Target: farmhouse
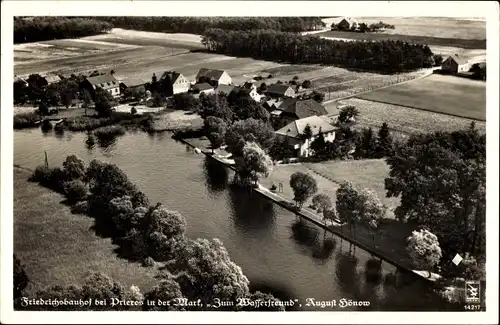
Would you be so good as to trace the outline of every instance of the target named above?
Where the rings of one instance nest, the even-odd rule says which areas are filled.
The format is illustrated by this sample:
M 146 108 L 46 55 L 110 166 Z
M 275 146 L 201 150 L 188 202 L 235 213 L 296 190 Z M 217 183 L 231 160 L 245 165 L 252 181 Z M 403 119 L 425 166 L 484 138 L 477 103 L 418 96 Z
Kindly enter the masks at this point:
M 129 78 L 122 80 L 119 82 L 120 88 L 121 93 L 122 93 L 127 89 L 131 90 L 140 88 L 145 86 L 149 81 L 149 80 L 142 79 L 138 78 Z
M 296 120 L 286 125 L 282 128 L 276 131 L 275 133 L 278 139 L 287 143 L 294 152 L 295 157 L 307 157 L 311 156 L 310 144 L 311 144 L 321 132 L 325 138 L 325 141 L 332 142 L 335 140 L 335 128 L 323 118 L 318 116 L 311 116 L 305 118 Z M 312 132 L 312 136 L 309 140 L 304 138 L 304 130 L 308 124 Z
M 358 23 L 355 19 L 347 17 L 338 17 L 332 20 L 332 24 L 331 26 L 332 30 L 348 30 L 352 28 L 356 28 L 359 24 Z
M 291 86 L 282 84 L 273 84 L 268 87 L 268 88 L 266 92 L 267 95 L 273 98 L 284 98 L 288 97 L 292 98 L 295 97 L 295 91 Z
M 455 74 L 459 73 L 466 72 L 469 70 L 469 63 L 467 59 L 456 54 L 449 57 L 443 62 L 441 70 L 446 73 Z
M 221 70 L 217 70 L 202 68 L 202 70 L 201 68 L 196 76 L 196 83 L 208 83 L 214 86 L 223 85 L 230 85 L 232 82 L 232 78 L 228 75 L 226 71 Z
M 292 122 L 296 120 L 306 118 L 312 116 L 322 116 L 328 114 L 327 109 L 314 100 L 310 99 L 302 100 L 294 98 L 290 98 L 283 101 L 279 106 L 279 108 L 271 112 L 271 120 L 275 128 L 279 128 Z
M 93 94 L 95 94 L 95 89 L 99 88 L 103 89 L 109 92 L 115 98 L 120 96 L 120 86 L 118 82 L 113 75 L 107 74 L 109 75 L 98 75 L 91 77 L 87 77 L 82 83 L 82 88 L 86 88 Z
M 164 88 L 166 96 L 171 96 L 175 94 L 181 93 L 188 92 L 191 86 L 190 81 L 181 74 L 174 71 L 167 71 L 160 75 L 162 76 L 157 80 L 162 86 Z
M 258 93 L 257 91 L 257 87 L 254 80 L 250 81 L 248 81 L 241 87 L 253 100 L 260 103 L 263 96 Z

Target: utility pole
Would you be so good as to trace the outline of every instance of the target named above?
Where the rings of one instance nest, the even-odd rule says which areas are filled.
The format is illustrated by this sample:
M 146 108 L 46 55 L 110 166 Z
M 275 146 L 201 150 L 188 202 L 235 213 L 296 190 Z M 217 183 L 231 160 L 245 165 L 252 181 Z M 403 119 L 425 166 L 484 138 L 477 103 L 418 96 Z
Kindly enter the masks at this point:
M 48 167 L 48 158 L 47 153 L 48 152 L 44 151 L 45 155 L 45 164 L 44 162 L 45 166 L 45 169 L 48 169 L 49 165 Z

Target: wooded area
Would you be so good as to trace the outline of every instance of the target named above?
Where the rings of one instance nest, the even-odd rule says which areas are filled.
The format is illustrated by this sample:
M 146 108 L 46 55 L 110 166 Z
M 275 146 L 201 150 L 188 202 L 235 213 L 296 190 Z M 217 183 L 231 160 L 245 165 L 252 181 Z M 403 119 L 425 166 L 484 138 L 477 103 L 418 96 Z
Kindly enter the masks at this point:
M 99 34 L 111 30 L 113 26 L 108 22 L 91 18 L 77 17 L 50 17 L 43 16 L 39 17 L 14 17 L 14 43 L 22 43 L 49 40 L 68 38 L 75 38 Z
M 216 29 L 208 29 L 203 34 L 202 42 L 209 51 L 234 56 L 289 62 L 293 64 L 333 64 L 338 66 L 386 72 L 408 71 L 423 68 L 433 67 L 433 54 L 428 45 L 414 44 L 398 41 L 350 42 L 323 39 L 317 36 L 303 36 L 297 34 L 266 30 L 240 31 Z

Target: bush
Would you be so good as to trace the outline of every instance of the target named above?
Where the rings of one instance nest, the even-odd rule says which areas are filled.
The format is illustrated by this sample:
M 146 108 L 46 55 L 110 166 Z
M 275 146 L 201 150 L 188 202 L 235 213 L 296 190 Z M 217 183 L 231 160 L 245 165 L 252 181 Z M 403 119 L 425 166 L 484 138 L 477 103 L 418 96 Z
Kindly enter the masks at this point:
M 97 129 L 94 131 L 94 135 L 98 138 L 102 139 L 103 138 L 116 137 L 114 136 L 124 135 L 126 131 L 124 127 L 120 125 L 111 125 L 109 126 L 101 127 Z
M 64 125 L 63 123 L 59 123 L 54 126 L 54 131 L 58 133 L 63 133 L 64 131 Z
M 271 191 L 275 192 L 277 190 L 277 186 L 274 184 L 273 183 L 270 189 Z
M 64 189 L 63 184 L 66 180 L 66 175 L 62 169 L 57 167 L 58 168 L 47 168 L 44 166 L 38 166 L 35 170 L 33 174 L 30 178 L 31 181 L 37 182 L 44 186 L 52 189 L 60 193 L 64 193 Z
M 312 86 L 312 82 L 310 80 L 306 80 L 302 83 L 302 87 L 305 88 L 311 88 Z
M 147 257 L 143 260 L 142 265 L 145 267 L 153 267 L 155 264 L 155 262 L 153 258 L 151 257 Z
M 271 74 L 269 74 L 267 78 L 269 79 L 273 78 L 273 75 Z
M 77 214 L 87 214 L 88 212 L 89 205 L 87 201 L 79 201 L 74 205 L 72 206 L 71 211 L 72 213 Z
M 293 79 L 293 80 L 297 80 L 300 78 L 298 76 L 294 76 Z
M 30 113 L 18 114 L 14 116 L 13 120 L 14 124 L 14 129 L 19 129 L 33 127 L 37 126 L 37 125 L 41 119 L 39 115 L 33 112 Z
M 79 180 L 74 180 L 70 181 L 64 182 L 63 186 L 65 194 L 67 198 L 70 202 L 76 202 L 85 200 L 87 197 L 87 187 L 85 183 L 83 181 Z

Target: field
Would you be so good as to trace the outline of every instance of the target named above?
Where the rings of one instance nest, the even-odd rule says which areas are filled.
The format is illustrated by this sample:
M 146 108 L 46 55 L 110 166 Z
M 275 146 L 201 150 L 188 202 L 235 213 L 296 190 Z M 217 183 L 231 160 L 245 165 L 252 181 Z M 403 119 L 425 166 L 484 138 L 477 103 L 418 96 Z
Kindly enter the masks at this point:
M 71 214 L 69 207 L 62 204 L 64 196 L 26 180 L 32 174 L 24 169 L 14 168 L 14 251 L 24 265 L 26 272 L 30 279 L 30 283 L 26 289 L 28 293 L 34 293 L 38 290 L 49 285 L 60 285 L 81 284 L 84 277 L 91 271 L 99 271 L 107 274 L 117 281 L 128 287 L 134 284 L 140 287 L 143 292 L 158 282 L 154 277 L 158 272 L 157 267 L 145 268 L 136 263 L 132 263 L 119 257 L 114 251 L 115 247 L 109 238 L 98 237 L 92 229 L 93 220 L 87 216 Z
M 486 53 L 486 23 L 484 20 L 463 18 L 459 19 L 440 17 L 352 17 L 359 22 L 364 22 L 368 24 L 376 23 L 381 21 L 396 26 L 393 30 L 389 29 L 376 33 L 357 33 L 333 31 L 328 30 L 315 35 L 333 39 L 354 40 L 373 40 L 386 39 L 401 40 L 420 43 L 427 44 L 435 54 L 440 54 L 445 57 L 456 53 L 469 59 L 480 57 L 478 60 L 484 60 Z M 323 19 L 329 29 L 332 22 L 331 18 Z
M 418 133 L 426 133 L 438 131 L 453 131 L 463 129 L 469 127 L 472 120 L 465 118 L 458 117 L 415 109 L 391 104 L 370 101 L 357 98 L 350 98 L 325 105 L 328 111 L 332 113 L 337 113 L 337 105 L 352 105 L 356 107 L 360 113 L 358 121 L 360 127 L 371 127 L 376 131 L 384 122 L 388 123 L 389 128 L 394 131 L 407 135 Z M 486 122 L 476 121 L 476 127 L 481 133 L 486 133 Z
M 340 68 L 315 65 L 302 65 L 284 64 L 247 58 L 239 58 L 200 52 L 190 52 L 190 50 L 201 46 L 199 35 L 153 33 L 114 29 L 111 33 L 88 37 L 81 39 L 61 40 L 30 44 L 22 46 L 37 48 L 37 55 L 45 60 L 26 61 L 16 56 L 15 75 L 27 75 L 33 73 L 41 73 L 54 72 L 65 75 L 84 73 L 96 70 L 115 70 L 115 75 L 118 79 L 137 78 L 150 79 L 153 73 L 159 74 L 167 70 L 176 70 L 193 81 L 200 68 L 210 68 L 226 70 L 232 78 L 234 84 L 240 84 L 256 76 L 262 76 L 267 85 L 278 81 L 289 82 L 296 75 L 300 82 L 312 79 L 315 89 L 325 92 L 327 100 L 352 95 L 370 89 L 377 88 L 418 73 L 403 74 L 398 76 L 381 75 L 372 73 L 360 73 Z M 55 57 L 51 54 L 56 43 L 60 52 L 80 46 L 81 55 L 67 55 L 61 52 Z M 268 79 L 269 74 L 273 77 Z
M 483 121 L 486 121 L 486 83 L 484 82 L 451 76 L 435 75 L 434 75 L 414 81 L 377 90 L 357 96 L 362 99 L 409 107 Z

